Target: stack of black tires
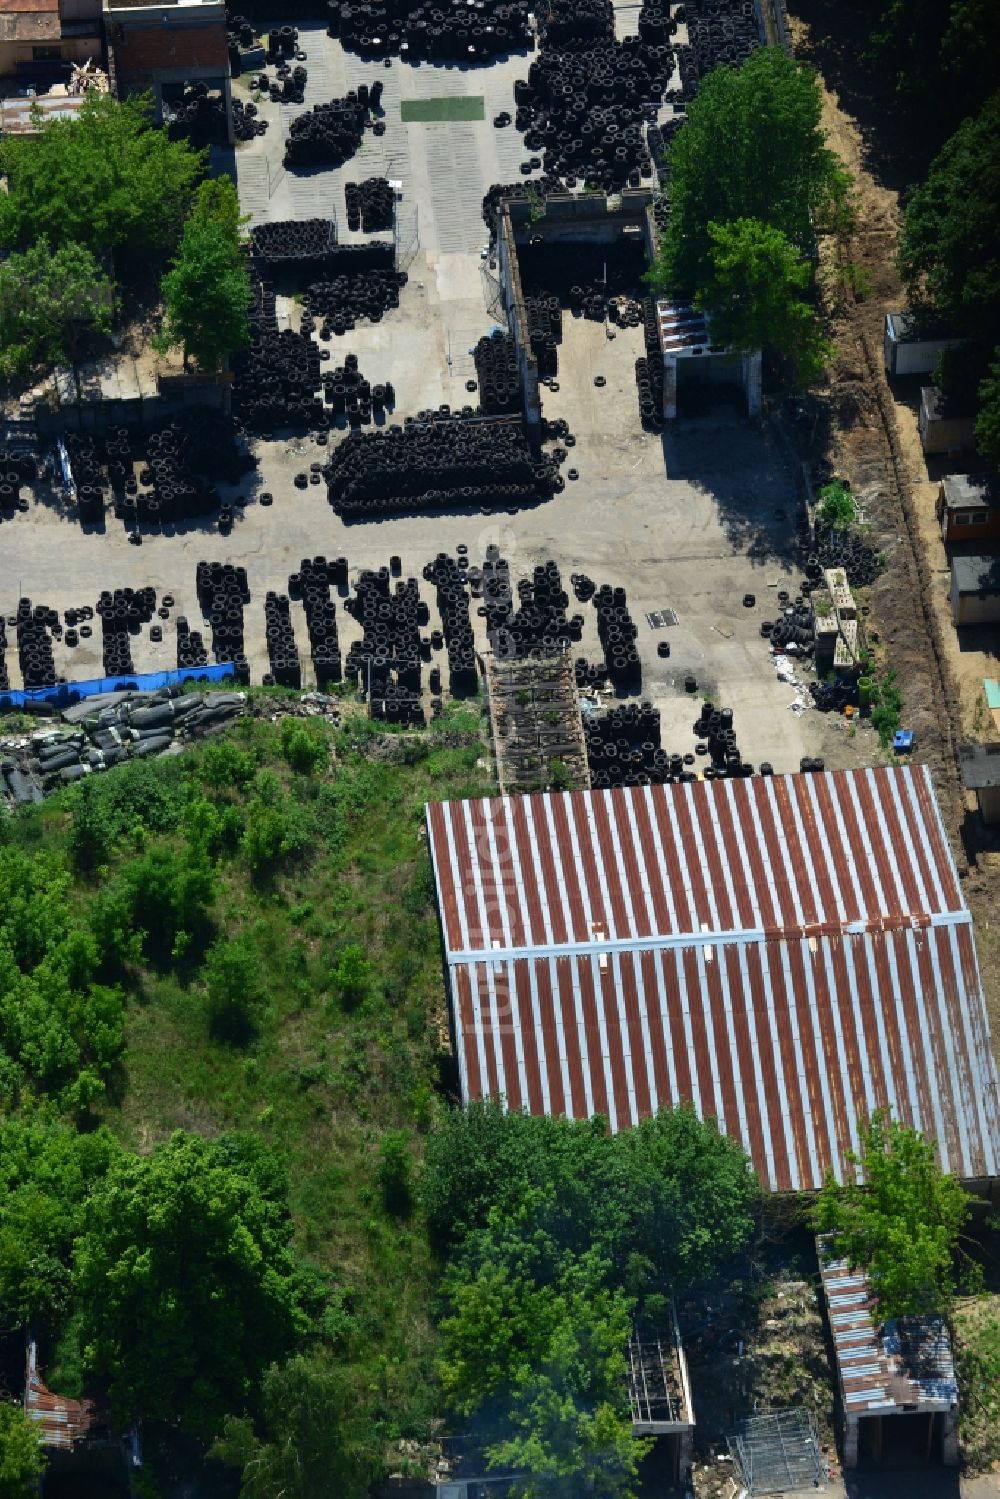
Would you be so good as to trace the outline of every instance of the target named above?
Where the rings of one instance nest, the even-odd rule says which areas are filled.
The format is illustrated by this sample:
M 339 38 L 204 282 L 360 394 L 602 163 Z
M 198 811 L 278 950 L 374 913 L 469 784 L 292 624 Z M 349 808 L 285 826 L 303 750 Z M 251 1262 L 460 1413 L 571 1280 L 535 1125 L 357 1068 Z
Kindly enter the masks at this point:
M 177 667 L 188 668 L 208 665 L 208 656 L 202 633 L 190 630 L 186 616 L 178 616 L 176 623 L 177 635 Z
M 228 563 L 199 561 L 196 570 L 196 587 L 199 604 L 212 629 L 212 650 L 216 663 L 232 662 L 235 666 L 237 681 L 249 682 L 249 671 L 244 642 L 244 608 L 251 600 L 245 567 Z
M 424 578 L 435 585 L 437 606 L 441 619 L 449 666 L 449 688 L 452 696 L 458 698 L 475 695 L 478 688 L 477 662 L 470 613 L 469 589 L 465 571 L 449 554 L 442 552 L 422 570 Z
M 391 232 L 394 224 L 395 192 L 385 177 L 371 177 L 360 183 L 348 183 L 344 186 L 349 231 L 368 234 Z
M 290 615 L 289 596 L 268 591 L 265 598 L 265 637 L 269 660 L 269 674 L 264 677 L 264 685 L 275 685 L 300 689 L 302 684 L 301 664 Z
M 377 81 L 370 89 L 363 85 L 343 98 L 330 101 L 292 119 L 283 162 L 286 167 L 298 168 L 318 166 L 338 167 L 353 156 L 360 147 L 365 129 L 371 122 L 371 110 L 377 108 L 383 86 Z
M 29 597 L 21 597 L 18 602 L 15 619 L 20 670 L 24 688 L 31 691 L 56 685 L 56 676 L 50 631 L 59 628 L 58 612 L 43 605 L 33 606 Z
M 528 18 L 531 7 L 527 0 L 477 0 L 476 6 L 452 5 L 437 0 L 330 0 L 328 11 L 328 34 L 339 38 L 346 49 L 367 57 L 387 57 L 397 55 L 408 61 L 451 61 L 469 64 L 487 63 L 496 57 L 531 48 L 532 39 Z
M 635 693 L 641 690 L 642 673 L 641 662 L 635 642 L 638 632 L 627 605 L 626 589 L 603 584 L 593 595 L 593 602 L 597 610 L 598 634 L 603 649 L 609 679 L 619 691 Z
M 354 595 L 344 606 L 362 627 L 362 639 L 350 648 L 345 665 L 348 678 L 359 683 L 368 698 L 371 715 L 389 722 L 423 725 L 424 715 L 421 700 L 421 660 L 420 625 L 428 623 L 429 613 L 419 596 L 416 579 L 398 580 L 393 588 L 390 568 L 382 567 L 377 571 L 369 570 L 360 574 Z
M 703 772 L 705 779 L 750 777 L 753 773 L 753 765 L 743 760 L 738 746 L 734 724 L 733 710 L 725 707 L 717 710 L 711 701 L 705 701 L 698 719 L 693 726 L 693 731 L 700 742 L 697 748 L 700 753 L 707 754 L 712 763 Z
M 367 519 L 409 511 L 474 506 L 481 509 L 510 508 L 550 495 L 563 486 L 556 462 L 547 455 L 534 459 L 520 424 L 467 418 L 443 412 L 435 421 L 412 421 L 374 433 L 352 432 L 334 452 L 326 469 L 330 502 L 337 513 L 344 518 Z
M 475 346 L 474 359 L 479 389 L 479 408 L 486 415 L 515 415 L 521 411 L 521 392 L 516 347 L 512 336 L 496 330 L 492 335 L 481 337 Z
M 102 623 L 104 672 L 108 676 L 132 675 L 135 669 L 132 658 L 130 637 L 151 620 L 156 609 L 156 594 L 152 586 L 138 590 L 127 588 L 101 592 L 96 611 Z
M 320 350 L 310 336 L 290 329 L 278 330 L 274 286 L 256 276 L 252 279 L 253 297 L 250 316 L 251 338 L 249 347 L 234 357 L 233 412 L 251 429 L 265 433 L 278 427 L 323 428 L 329 423 L 318 393 L 321 382 Z
M 312 660 L 317 684 L 321 691 L 342 679 L 342 659 L 339 644 L 335 605 L 330 595 L 331 583 L 347 582 L 347 562 L 342 558 L 329 562 L 322 556 L 301 559 L 299 572 L 288 577 L 288 589 L 290 598 L 301 598 L 306 619 Z

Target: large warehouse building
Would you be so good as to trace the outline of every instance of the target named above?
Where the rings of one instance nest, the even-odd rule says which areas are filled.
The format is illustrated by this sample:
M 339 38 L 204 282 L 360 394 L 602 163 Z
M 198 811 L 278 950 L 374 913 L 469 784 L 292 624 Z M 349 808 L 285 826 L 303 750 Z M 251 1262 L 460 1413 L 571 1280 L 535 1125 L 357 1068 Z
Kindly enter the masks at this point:
M 618 1130 L 665 1106 L 688 1101 L 745 1145 L 763 1182 L 776 1191 L 817 1189 L 828 1167 L 841 1176 L 846 1151 L 858 1145 L 857 1120 L 882 1107 L 936 1139 L 944 1169 L 983 1188 L 996 1179 L 1000 1160 L 1000 1099 L 971 925 L 926 767 L 911 766 L 431 804 L 427 819 L 446 953 L 453 1026 L 463 1100 L 502 1097 L 510 1107 L 583 1118 L 600 1112 Z

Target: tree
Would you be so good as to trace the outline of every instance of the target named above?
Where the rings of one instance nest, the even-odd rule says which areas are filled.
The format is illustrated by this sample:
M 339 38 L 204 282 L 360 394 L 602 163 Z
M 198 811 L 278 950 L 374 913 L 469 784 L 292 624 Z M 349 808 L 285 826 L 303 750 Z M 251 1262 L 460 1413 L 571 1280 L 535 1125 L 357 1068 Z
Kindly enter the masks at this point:
M 46 1468 L 46 1460 L 40 1443 L 38 1430 L 22 1409 L 5 1400 L 0 1400 L 0 1494 L 5 1499 L 33 1499 L 38 1491 L 38 1480 Z
M 350 1008 L 354 1008 L 366 998 L 370 990 L 372 979 L 372 966 L 365 956 L 363 949 L 357 944 L 347 944 L 337 953 L 331 972 L 332 985 L 341 1003 Z
M 848 179 L 835 154 L 827 148 L 820 124 L 821 100 L 817 76 L 804 65 L 787 58 L 779 49 L 759 48 L 739 67 L 718 67 L 703 80 L 688 110 L 688 122 L 672 141 L 669 154 L 671 213 L 650 278 L 654 285 L 672 294 L 690 297 L 709 282 L 713 247 L 710 227 L 749 218 L 780 231 L 801 255 L 812 255 L 816 227 L 834 212 L 846 214 Z
M 936 1160 L 934 1146 L 919 1132 L 878 1113 L 860 1127 L 860 1152 L 847 1154 L 855 1170 L 855 1180 L 841 1184 L 828 1174 L 817 1203 L 816 1221 L 819 1232 L 832 1234 L 835 1252 L 866 1272 L 883 1319 L 947 1312 L 956 1292 L 960 1233 L 970 1214 L 969 1200 L 958 1180 L 943 1173 Z
M 1000 52 L 1000 9 L 990 0 L 887 0 L 874 22 L 869 40 L 875 61 L 892 69 L 895 89 L 900 98 L 921 113 L 921 127 L 952 129 L 961 117 L 978 109 L 995 86 L 995 69 L 989 60 Z
M 84 1325 L 84 1357 L 89 1371 L 107 1381 L 116 1420 L 178 1420 L 195 1435 L 213 1436 L 225 1415 L 245 1411 L 267 1366 L 286 1355 L 310 1325 L 307 1280 L 291 1249 L 291 1225 L 284 1198 L 285 1180 L 273 1156 L 261 1144 L 234 1135 L 211 1141 L 178 1131 L 149 1157 L 123 1156 L 91 1196 L 76 1253 L 76 1278 Z
M 326 764 L 328 757 L 327 747 L 323 740 L 308 732 L 302 724 L 293 718 L 284 718 L 281 727 L 281 742 L 282 752 L 291 769 L 305 775 L 309 775 L 320 769 Z
M 0 264 L 0 374 L 23 372 L 39 361 L 54 365 L 74 357 L 81 331 L 86 327 L 101 333 L 110 332 L 113 295 L 110 281 L 103 275 L 92 253 L 82 245 L 69 244 L 53 249 L 44 236 L 22 254 L 13 254 Z
M 980 385 L 978 392 L 979 409 L 975 429 L 976 445 L 981 456 L 991 467 L 995 474 L 1000 473 L 1000 348 L 997 348 L 989 372 Z
M 1000 96 L 997 92 L 975 118 L 966 119 L 933 160 L 926 181 L 912 194 L 905 212 L 899 244 L 899 266 L 911 303 L 920 312 L 932 312 L 948 323 L 950 331 L 982 340 L 991 348 L 1000 343 Z
M 317 1359 L 297 1356 L 283 1366 L 272 1366 L 264 1376 L 262 1390 L 264 1438 L 257 1437 L 249 1420 L 229 1419 L 224 1436 L 213 1448 L 213 1455 L 243 1469 L 241 1499 L 324 1499 L 334 1493 L 346 1499 L 362 1499 L 379 1470 L 378 1456 L 356 1433 L 349 1412 L 345 1382 L 340 1374 Z
M 209 1026 L 215 1037 L 238 1045 L 246 1043 L 256 1033 L 260 1012 L 266 1003 L 267 997 L 260 970 L 259 954 L 244 941 L 220 939 L 209 949 L 203 971 L 208 997 Z
M 797 379 L 804 384 L 816 379 L 829 357 L 829 347 L 823 338 L 816 312 L 801 295 L 809 287 L 812 269 L 781 230 L 754 219 L 741 218 L 727 223 L 711 223 L 708 227 L 710 245 L 708 269 L 695 294 L 696 304 L 710 316 L 713 339 L 738 351 L 768 349 L 792 362 Z
M 43 236 L 52 246 L 78 245 L 95 252 L 121 249 L 133 253 L 167 254 L 177 242 L 194 190 L 203 172 L 205 157 L 184 142 L 172 142 L 165 130 L 153 128 L 149 97 L 121 101 L 90 91 L 75 119 L 51 119 L 40 123 L 38 133 L 30 137 L 7 136 L 0 139 L 0 175 L 7 176 L 8 192 L 0 195 L 0 244 L 10 247 L 27 246 Z
M 165 326 L 155 342 L 160 349 L 182 346 L 185 361 L 192 355 L 204 371 L 217 371 L 228 356 L 245 346 L 249 339 L 250 281 L 239 237 L 240 216 L 235 185 L 227 178 L 204 183 L 196 194 L 174 263 L 161 284 L 166 306 Z

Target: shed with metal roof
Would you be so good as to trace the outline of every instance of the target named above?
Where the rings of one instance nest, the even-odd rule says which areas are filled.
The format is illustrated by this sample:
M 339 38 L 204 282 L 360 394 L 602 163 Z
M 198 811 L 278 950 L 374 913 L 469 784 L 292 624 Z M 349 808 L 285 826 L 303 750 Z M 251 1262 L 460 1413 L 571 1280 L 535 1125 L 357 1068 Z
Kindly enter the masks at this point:
M 454 1037 L 463 1101 L 497 1096 L 511 1107 L 578 1118 L 602 1114 L 614 1131 L 685 1100 L 743 1144 L 764 1184 L 776 1191 L 817 1189 L 829 1167 L 841 1178 L 846 1152 L 858 1147 L 857 1120 L 883 1108 L 935 1138 L 943 1168 L 972 1184 L 994 1181 L 1000 1160 L 1000 1096 L 972 929 L 926 767 L 904 766 L 430 804 L 427 821 L 445 948 Z
M 935 1456 L 949 1467 L 959 1462 L 958 1431 L 959 1394 L 949 1334 L 943 1316 L 927 1316 L 880 1321 L 871 1287 L 865 1274 L 834 1254 L 830 1236 L 821 1236 L 817 1241 L 821 1278 L 835 1354 L 844 1425 L 844 1467 L 856 1467 L 861 1456 L 879 1462 L 886 1433 L 884 1417 L 919 1417 L 920 1432 L 904 1432 L 911 1444 L 915 1435 L 923 1445 L 925 1461 Z

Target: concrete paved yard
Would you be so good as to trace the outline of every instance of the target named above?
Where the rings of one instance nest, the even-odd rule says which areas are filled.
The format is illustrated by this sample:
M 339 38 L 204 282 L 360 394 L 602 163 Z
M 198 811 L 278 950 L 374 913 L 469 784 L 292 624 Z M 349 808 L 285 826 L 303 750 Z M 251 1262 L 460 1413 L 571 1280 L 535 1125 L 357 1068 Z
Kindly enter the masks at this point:
M 683 690 L 689 672 L 716 702 L 734 707 L 740 748 L 756 764 L 767 758 L 779 770 L 797 768 L 801 755 L 823 755 L 829 765 L 858 762 L 871 737 L 814 712 L 792 713 L 795 689 L 777 679 L 759 623 L 776 615 L 778 587 L 794 591 L 795 488 L 788 462 L 771 437 L 724 406 L 697 420 L 681 420 L 667 437 L 644 433 L 639 422 L 633 363 L 642 352 L 641 330 L 615 331 L 565 314 L 557 392 L 545 392 L 545 415 L 565 418 L 576 441 L 563 468 L 580 470 L 561 495 L 518 514 L 437 514 L 345 525 L 330 510 L 324 484 L 298 491 L 292 478 L 326 453 L 308 437 L 256 443 L 260 466 L 236 491 L 246 502 L 228 538 L 208 521 L 175 534 L 149 534 L 134 548 L 113 516 L 103 531 L 84 534 L 53 492 L 40 485 L 29 510 L 0 525 L 0 610 L 9 617 L 22 593 L 57 609 L 96 603 L 100 590 L 151 584 L 177 600 L 161 644 L 136 636 L 131 647 L 138 672 L 176 664 L 176 613 L 202 627 L 194 587 L 199 558 L 245 564 L 253 597 L 246 614 L 246 643 L 255 681 L 266 671 L 264 592 L 282 591 L 303 557 L 347 555 L 352 575 L 401 555 L 405 576 L 417 576 L 437 552 L 465 544 L 474 565 L 495 541 L 518 577 L 549 557 L 559 563 L 568 592 L 572 572 L 626 588 L 643 664 L 643 692 L 662 709 L 664 747 L 688 751 L 697 700 Z M 383 78 L 387 131 L 381 140 L 368 135 L 361 153 L 342 170 L 296 177 L 281 170 L 283 107 L 262 106 L 274 123 L 267 135 L 236 152 L 235 168 L 244 208 L 256 220 L 335 213 L 345 229 L 343 183 L 378 173 L 403 182 L 400 228 L 411 276 L 398 310 L 327 345 L 335 365 L 352 351 L 371 382 L 392 381 L 397 393 L 395 420 L 429 406 L 475 404 L 464 383 L 475 373 L 469 349 L 493 322 L 479 254 L 487 235 L 480 215 L 482 195 L 492 182 L 516 180 L 525 148 L 515 131 L 492 128 L 493 114 L 513 107 L 513 79 L 525 75 L 529 60 L 518 56 L 483 70 L 373 65 L 348 56 L 318 28 L 302 28 L 309 75 L 306 106 L 340 95 L 359 81 Z M 484 94 L 485 121 L 403 125 L 398 101 L 451 93 Z M 55 643 L 57 670 L 78 679 L 102 674 L 100 630 L 75 649 Z M 584 641 L 575 653 L 599 660 L 594 608 L 574 603 L 586 618 Z M 308 674 L 308 639 L 300 603 L 291 612 L 303 665 Z M 654 633 L 643 616 L 662 608 L 675 610 L 678 623 Z M 341 606 L 337 621 L 344 655 L 358 631 Z M 12 686 L 20 682 L 13 632 L 8 630 L 7 663 Z M 419 582 L 437 627 L 432 587 Z M 255 503 L 262 489 L 274 492 L 273 507 Z M 672 644 L 669 660 L 656 654 L 663 638 Z M 299 310 L 286 302 L 282 311 L 295 323 Z M 742 606 L 747 591 L 757 595 L 754 609 Z

